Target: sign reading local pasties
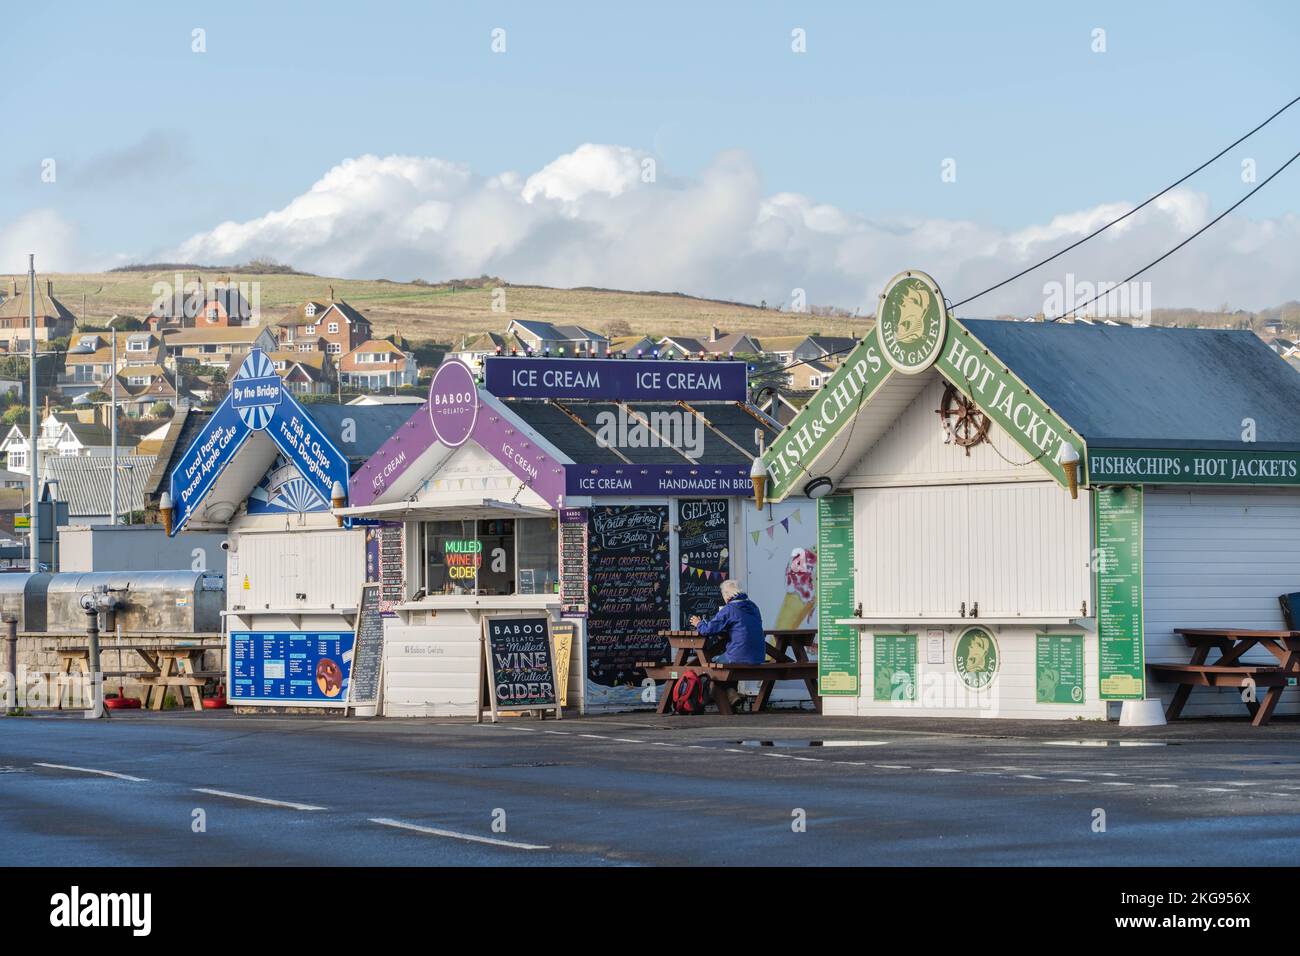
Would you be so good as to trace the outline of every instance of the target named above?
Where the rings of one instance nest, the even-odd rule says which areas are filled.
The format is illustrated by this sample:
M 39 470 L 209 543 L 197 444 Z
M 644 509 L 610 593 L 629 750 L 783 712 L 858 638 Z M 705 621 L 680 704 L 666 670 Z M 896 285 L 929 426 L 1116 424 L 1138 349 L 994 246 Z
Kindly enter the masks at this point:
M 1003 365 L 967 330 L 954 320 L 950 325 L 948 337 L 936 366 L 945 378 L 964 393 L 1060 484 L 1068 486 L 1068 477 L 1060 460 L 1064 443 L 1069 443 L 1081 457 L 1085 454 L 1084 441 Z
M 857 696 L 859 689 L 859 651 L 860 635 L 857 626 L 836 623 L 842 619 L 852 617 L 855 605 L 854 592 L 854 528 L 853 499 L 851 495 L 833 495 L 817 500 L 817 542 L 818 674 L 819 691 L 822 696 Z
M 347 460 L 313 421 L 291 393 L 282 388 L 273 364 L 260 349 L 252 349 L 232 380 L 230 391 L 171 471 L 169 488 L 174 510 L 172 534 L 177 534 L 186 525 L 223 471 L 253 432 L 260 431 L 272 440 L 284 458 L 308 484 L 298 492 L 303 501 L 312 496 L 330 502 L 336 482 L 347 487 L 349 472 Z
M 947 328 L 947 311 L 942 294 L 934 280 L 923 272 L 907 271 L 894 276 L 881 294 L 877 311 L 876 337 L 890 364 L 899 371 L 909 375 L 920 372 L 934 363 L 943 345 Z
M 555 400 L 694 401 L 722 401 L 743 402 L 747 400 L 747 364 L 742 361 L 702 361 L 571 359 L 540 357 L 489 357 L 484 359 L 485 389 L 496 397 Z
M 1141 487 L 1099 488 L 1094 497 L 1096 607 L 1099 645 L 1099 689 L 1101 699 L 1143 699 L 1145 695 L 1143 598 L 1143 493 Z
M 915 701 L 917 693 L 917 636 L 913 634 L 878 634 L 873 636 L 873 699 L 880 702 L 897 701 Z
M 814 461 L 831 443 L 841 428 L 851 423 L 854 417 L 889 377 L 893 369 L 884 359 L 879 345 L 874 337 L 868 337 L 853 350 L 845 361 L 828 379 L 826 385 L 809 400 L 791 422 L 774 440 L 762 459 L 768 471 L 767 499 L 780 502 L 814 474 L 811 470 Z
M 1085 697 L 1084 670 L 1084 638 L 1082 634 L 1037 634 L 1036 639 L 1036 702 L 1050 704 L 1083 704 Z
M 1191 450 L 1113 449 L 1099 448 L 1089 450 L 1087 461 L 1088 480 L 1093 483 L 1151 484 L 1278 485 L 1300 485 L 1300 453 L 1240 450 Z
M 985 627 L 977 626 L 965 629 L 957 639 L 954 650 L 954 669 L 965 686 L 973 690 L 980 690 L 989 686 L 996 677 L 1001 661 L 998 643 L 992 632 Z

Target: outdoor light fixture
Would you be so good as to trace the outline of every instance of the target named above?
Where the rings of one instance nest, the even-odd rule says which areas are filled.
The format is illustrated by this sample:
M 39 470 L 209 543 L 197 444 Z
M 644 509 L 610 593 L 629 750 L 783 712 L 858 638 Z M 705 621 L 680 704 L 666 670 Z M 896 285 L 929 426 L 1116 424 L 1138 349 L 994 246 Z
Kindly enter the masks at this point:
M 764 495 L 768 472 L 761 456 L 754 457 L 750 471 L 750 477 L 753 485 L 756 508 L 761 511 L 764 503 Z
M 832 492 L 834 487 L 833 481 L 828 477 L 822 476 L 814 478 L 805 484 L 803 489 L 805 496 L 811 499 L 819 499 L 826 496 Z
M 163 491 L 160 497 L 159 506 L 159 510 L 166 536 L 171 536 L 172 524 L 173 504 L 169 492 Z
M 1058 457 L 1058 461 L 1065 471 L 1072 499 L 1078 499 L 1078 471 L 1080 458 L 1078 452 L 1070 442 L 1063 442 Z
M 344 506 L 346 499 L 346 491 L 341 481 L 335 480 L 331 493 L 332 498 L 331 502 L 332 506 L 336 511 Z M 337 526 L 342 528 L 344 521 L 343 516 L 336 513 Z

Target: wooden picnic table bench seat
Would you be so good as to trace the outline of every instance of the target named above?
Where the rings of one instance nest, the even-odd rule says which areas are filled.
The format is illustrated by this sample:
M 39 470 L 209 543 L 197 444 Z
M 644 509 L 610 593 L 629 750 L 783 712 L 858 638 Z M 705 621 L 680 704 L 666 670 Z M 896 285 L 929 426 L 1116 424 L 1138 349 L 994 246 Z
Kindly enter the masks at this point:
M 1242 690 L 1242 700 L 1250 712 L 1254 726 L 1260 726 L 1269 721 L 1285 689 L 1300 676 L 1300 632 L 1292 629 L 1270 630 L 1230 627 L 1173 628 L 1193 650 L 1189 664 L 1151 663 L 1146 667 L 1154 680 L 1178 685 L 1166 712 L 1166 720 L 1178 719 L 1194 687 L 1236 688 Z M 1242 664 L 1241 658 L 1253 649 L 1265 650 L 1277 660 L 1277 665 Z M 1254 687 L 1264 687 L 1268 690 L 1258 699 Z M 1218 660 L 1209 660 L 1211 650 L 1218 651 Z

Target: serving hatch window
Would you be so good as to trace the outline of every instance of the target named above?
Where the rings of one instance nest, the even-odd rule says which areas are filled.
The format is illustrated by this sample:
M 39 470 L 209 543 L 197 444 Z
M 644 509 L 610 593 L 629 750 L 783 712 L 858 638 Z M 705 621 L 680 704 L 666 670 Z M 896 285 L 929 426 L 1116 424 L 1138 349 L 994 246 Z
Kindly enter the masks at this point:
M 558 579 L 558 550 L 555 522 L 551 519 L 496 518 L 425 522 L 420 524 L 420 540 L 422 579 L 421 585 L 428 594 L 475 593 L 493 595 L 543 593 L 555 590 Z

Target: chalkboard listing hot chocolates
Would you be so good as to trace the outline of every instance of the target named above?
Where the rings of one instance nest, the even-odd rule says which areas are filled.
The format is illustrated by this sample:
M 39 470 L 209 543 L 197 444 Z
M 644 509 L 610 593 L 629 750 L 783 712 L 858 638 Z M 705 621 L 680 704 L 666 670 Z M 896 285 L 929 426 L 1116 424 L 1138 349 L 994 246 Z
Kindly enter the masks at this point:
M 669 546 L 669 510 L 667 505 L 596 506 L 590 510 L 589 537 L 588 680 L 609 687 L 639 682 L 645 673 L 635 665 L 644 661 L 668 659 L 668 644 L 658 633 L 671 627 L 671 576 Z

